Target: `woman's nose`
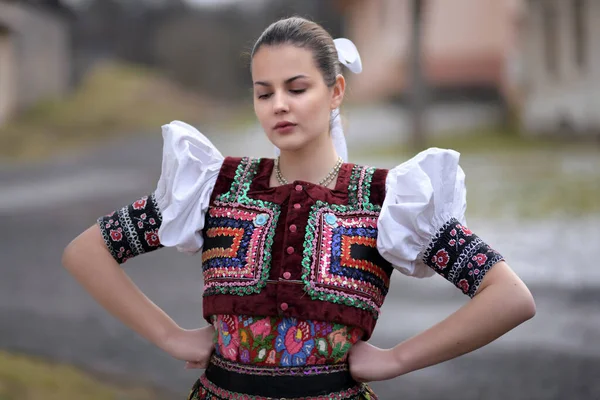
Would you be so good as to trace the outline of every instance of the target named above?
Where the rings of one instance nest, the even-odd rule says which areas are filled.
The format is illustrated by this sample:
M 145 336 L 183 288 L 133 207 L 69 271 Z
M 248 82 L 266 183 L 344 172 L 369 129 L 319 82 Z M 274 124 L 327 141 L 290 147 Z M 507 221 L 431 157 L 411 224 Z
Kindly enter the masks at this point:
M 285 113 L 289 112 L 289 105 L 287 101 L 286 96 L 283 94 L 275 94 L 274 97 L 274 103 L 273 105 L 274 109 L 274 113 L 277 114 Z

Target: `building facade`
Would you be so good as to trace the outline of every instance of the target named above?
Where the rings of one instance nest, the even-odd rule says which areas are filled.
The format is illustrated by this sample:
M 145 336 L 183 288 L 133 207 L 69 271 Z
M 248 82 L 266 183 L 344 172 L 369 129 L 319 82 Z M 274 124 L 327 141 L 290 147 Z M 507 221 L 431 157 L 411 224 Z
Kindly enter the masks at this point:
M 523 58 L 523 110 L 522 117 L 525 130 L 532 133 L 594 135 L 600 135 L 600 54 L 600 23 L 600 2 L 593 0 L 529 0 L 527 4 L 527 12 L 522 34 L 524 39 Z
M 35 6 L 22 1 L 14 1 L 0 0 L 0 126 L 14 115 L 41 100 L 60 96 L 67 92 L 70 86 L 71 60 L 69 27 L 64 17 L 56 10 Z

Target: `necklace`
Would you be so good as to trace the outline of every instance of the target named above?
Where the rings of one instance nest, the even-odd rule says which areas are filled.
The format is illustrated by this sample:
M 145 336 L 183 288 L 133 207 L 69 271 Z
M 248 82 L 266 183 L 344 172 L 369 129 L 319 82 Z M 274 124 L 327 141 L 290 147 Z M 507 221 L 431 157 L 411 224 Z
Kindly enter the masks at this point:
M 324 186 L 328 186 L 339 172 L 340 169 L 343 164 L 343 159 L 339 156 L 335 165 L 325 178 L 322 179 L 317 185 Z M 275 166 L 274 164 L 277 182 L 281 185 L 287 185 L 288 181 L 282 176 L 281 171 L 279 165 L 279 156 L 275 161 Z

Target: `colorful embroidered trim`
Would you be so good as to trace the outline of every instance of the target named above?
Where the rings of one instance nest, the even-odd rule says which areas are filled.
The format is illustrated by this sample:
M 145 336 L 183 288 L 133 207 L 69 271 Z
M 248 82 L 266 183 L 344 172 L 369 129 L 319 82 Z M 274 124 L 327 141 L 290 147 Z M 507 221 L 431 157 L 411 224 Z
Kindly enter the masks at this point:
M 270 255 L 265 250 L 265 245 L 274 220 L 274 212 L 269 209 L 258 209 L 251 206 L 226 207 L 220 202 L 215 202 L 216 206 L 210 207 L 207 214 L 206 225 L 203 235 L 205 240 L 203 254 L 204 294 L 208 296 L 219 293 L 226 293 L 242 295 L 259 292 L 266 284 L 268 277 L 268 269 L 264 266 L 270 262 Z
M 233 392 L 218 387 L 208 380 L 203 374 L 191 390 L 188 400 L 274 400 L 273 398 Z M 294 400 L 376 400 L 377 398 L 366 384 L 358 384 L 350 389 L 321 396 L 317 396 L 294 398 Z
M 120 264 L 124 263 L 129 259 L 138 255 L 152 251 L 162 247 L 159 240 L 158 234 L 158 230 L 162 222 L 162 217 L 155 198 L 154 194 L 149 196 L 145 196 L 131 204 L 98 219 L 97 222 L 106 245 L 114 259 Z
M 271 266 L 273 238 L 280 212 L 279 205 L 270 202 L 252 199 L 247 196 L 252 180 L 258 171 L 260 159 L 251 159 L 246 157 L 241 160 L 236 170 L 235 176 L 228 192 L 219 195 L 213 205 L 208 210 L 205 229 L 203 235 L 205 240 L 203 250 L 204 296 L 219 294 L 228 294 L 245 295 L 259 293 L 266 284 Z
M 466 227 L 460 224 L 458 220 L 452 218 L 440 229 L 429 245 L 423 256 L 423 262 L 457 287 L 470 297 L 474 296 L 484 276 L 493 265 L 505 259 L 500 254 L 489 246 L 470 230 Z
M 352 209 L 363 209 L 371 211 L 379 211 L 380 207 L 370 203 L 370 188 L 375 168 L 355 165 L 352 170 L 352 171 L 349 183 L 348 196 L 348 206 Z
M 216 331 L 215 346 L 215 351 L 218 356 L 226 360 L 243 364 L 252 364 L 254 368 L 263 366 L 272 368 L 277 366 L 286 367 L 300 367 L 310 365 L 319 365 L 344 363 L 352 346 L 361 338 L 363 333 L 361 329 L 328 322 L 310 321 L 304 321 L 288 317 L 256 317 L 236 315 L 220 315 L 211 317 Z
M 383 259 L 376 248 L 378 209 L 373 205 L 374 210 L 354 209 L 346 206 L 331 205 L 317 200 L 310 213 L 305 237 L 302 278 L 306 291 L 312 298 L 352 306 L 372 311 L 376 319 L 389 288 L 390 278 L 393 268 L 390 263 Z M 366 205 L 359 202 L 359 206 Z
M 340 372 L 340 371 L 349 371 L 349 365 L 345 363 L 318 365 L 311 365 L 296 367 L 288 367 L 251 365 L 228 361 L 218 356 L 213 356 L 211 359 L 211 363 L 225 370 L 238 373 L 265 376 L 297 376 L 320 375 Z

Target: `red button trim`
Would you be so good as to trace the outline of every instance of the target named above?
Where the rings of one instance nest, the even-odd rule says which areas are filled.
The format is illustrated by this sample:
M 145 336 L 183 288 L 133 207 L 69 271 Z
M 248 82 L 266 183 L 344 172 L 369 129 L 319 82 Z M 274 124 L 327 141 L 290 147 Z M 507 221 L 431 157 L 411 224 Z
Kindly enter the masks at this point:
M 284 280 L 285 278 L 286 280 L 291 278 L 291 273 L 289 272 L 284 272 L 283 276 Z
M 287 248 L 287 253 L 291 255 L 292 254 L 293 254 L 295 250 L 294 249 L 294 248 L 290 246 L 290 247 Z
M 287 303 L 281 303 L 280 307 L 282 311 L 286 311 L 288 308 L 289 307 Z
M 289 228 L 290 232 L 295 233 L 297 230 L 297 226 L 293 224 L 289 226 Z
M 303 187 L 300 185 L 296 185 L 295 188 L 296 191 L 302 191 Z
M 297 203 L 295 205 L 294 203 L 294 207 L 295 209 L 299 209 L 301 208 L 301 204 Z

